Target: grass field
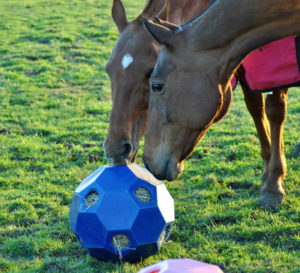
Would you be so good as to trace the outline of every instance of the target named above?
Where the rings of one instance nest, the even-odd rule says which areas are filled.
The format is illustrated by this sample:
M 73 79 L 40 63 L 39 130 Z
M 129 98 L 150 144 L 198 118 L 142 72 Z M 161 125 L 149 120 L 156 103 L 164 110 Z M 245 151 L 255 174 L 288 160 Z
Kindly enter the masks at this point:
M 212 128 L 200 143 L 194 153 L 186 162 L 184 174 L 173 183 L 165 182 L 175 201 L 177 220 L 169 240 L 156 255 L 137 265 L 105 263 L 95 260 L 87 255 L 69 229 L 68 213 L 73 191 L 82 179 L 98 167 L 107 163 L 102 147 L 107 131 L 111 105 L 109 80 L 104 70 L 104 66 L 118 37 L 117 31 L 110 16 L 111 1 L 103 0 L 0 0 L 0 205 L 0 272 L 134 272 L 143 267 L 163 259 L 186 257 L 221 265 L 225 272 L 294 272 L 300 272 L 300 159 L 292 156 L 294 145 L 300 140 L 300 88 L 290 89 L 288 115 L 285 127 L 285 145 L 288 168 L 285 188 L 287 193 L 285 204 L 275 211 L 256 207 L 263 164 L 259 154 L 260 150 L 253 123 L 244 105 L 241 89 L 237 88 L 231 111 L 223 121 Z M 133 19 L 141 10 L 145 0 L 125 0 L 129 19 Z M 141 151 L 137 162 L 142 164 Z

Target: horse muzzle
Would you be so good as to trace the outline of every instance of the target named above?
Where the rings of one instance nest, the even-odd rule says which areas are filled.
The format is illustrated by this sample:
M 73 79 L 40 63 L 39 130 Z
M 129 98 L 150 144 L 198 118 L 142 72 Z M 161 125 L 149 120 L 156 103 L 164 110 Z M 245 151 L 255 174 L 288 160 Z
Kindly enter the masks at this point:
M 131 142 L 126 140 L 123 140 L 113 144 L 108 142 L 109 141 L 105 141 L 104 146 L 103 144 L 104 148 L 105 154 L 108 159 L 113 162 L 113 165 L 126 165 L 131 163 L 134 162 L 137 152 L 138 151 L 134 151 L 133 146 Z
M 184 166 L 182 162 L 178 163 L 177 161 L 175 162 L 170 158 L 164 160 L 155 164 L 144 155 L 143 157 L 144 163 L 146 167 L 157 179 L 162 180 L 174 181 L 182 172 L 184 168 Z

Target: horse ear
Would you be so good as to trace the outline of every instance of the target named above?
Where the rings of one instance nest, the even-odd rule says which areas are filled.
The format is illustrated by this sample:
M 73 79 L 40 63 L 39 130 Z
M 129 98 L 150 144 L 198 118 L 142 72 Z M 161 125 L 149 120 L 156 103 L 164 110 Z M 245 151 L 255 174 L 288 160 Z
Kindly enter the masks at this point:
M 171 30 L 173 31 L 177 31 L 179 27 L 178 26 L 178 25 L 172 23 L 161 19 L 159 17 L 155 17 L 154 22 L 162 26 L 166 27 Z
M 147 3 L 146 3 L 142 13 L 135 19 L 138 20 L 142 18 L 149 18 L 156 15 L 161 11 L 164 6 L 164 4 L 167 5 L 167 3 L 166 1 L 156 0 L 148 0 Z
M 170 47 L 174 44 L 175 34 L 172 30 L 166 27 L 159 24 L 157 24 L 149 20 L 144 19 L 143 21 L 145 26 L 148 31 L 153 37 L 156 41 L 162 45 L 164 45 Z
M 123 31 L 128 24 L 127 18 L 126 14 L 125 9 L 121 0 L 115 0 L 113 1 L 112 12 L 112 17 L 120 33 Z

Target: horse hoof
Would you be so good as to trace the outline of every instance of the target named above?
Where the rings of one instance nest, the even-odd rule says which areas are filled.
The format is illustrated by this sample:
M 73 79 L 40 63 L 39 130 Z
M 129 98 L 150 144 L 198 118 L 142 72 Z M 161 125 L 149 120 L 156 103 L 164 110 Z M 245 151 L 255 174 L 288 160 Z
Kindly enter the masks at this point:
M 284 200 L 284 195 L 283 193 L 267 192 L 263 191 L 265 192 L 262 192 L 259 198 L 258 203 L 259 206 L 266 207 L 274 208 L 282 204 Z

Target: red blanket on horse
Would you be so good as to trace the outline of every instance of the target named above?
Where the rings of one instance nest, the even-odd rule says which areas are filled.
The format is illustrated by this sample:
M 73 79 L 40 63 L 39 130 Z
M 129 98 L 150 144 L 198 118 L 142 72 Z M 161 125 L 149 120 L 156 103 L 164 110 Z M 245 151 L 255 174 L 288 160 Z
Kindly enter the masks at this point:
M 296 86 L 300 85 L 300 37 L 288 37 L 268 44 L 250 53 L 245 59 L 239 69 L 239 77 L 240 81 L 247 85 L 253 91 L 263 92 L 272 91 L 286 87 Z

